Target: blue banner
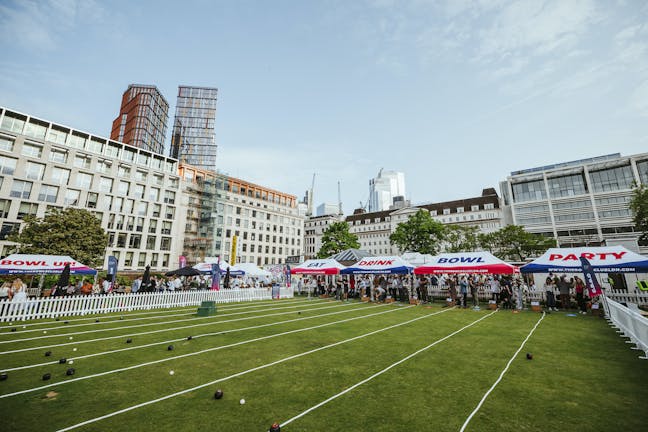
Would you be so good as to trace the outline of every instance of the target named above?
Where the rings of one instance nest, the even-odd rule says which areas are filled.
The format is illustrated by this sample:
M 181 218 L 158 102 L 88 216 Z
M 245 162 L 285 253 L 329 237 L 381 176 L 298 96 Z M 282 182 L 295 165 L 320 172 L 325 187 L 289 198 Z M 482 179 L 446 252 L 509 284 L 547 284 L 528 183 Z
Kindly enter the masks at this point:
M 108 275 L 111 275 L 111 282 L 114 283 L 118 269 L 118 259 L 114 256 L 109 256 L 108 259 L 108 267 L 107 271 Z
M 589 297 L 592 298 L 602 294 L 602 290 L 600 285 L 595 275 L 593 268 L 588 259 L 584 257 L 580 257 L 582 267 L 585 281 L 589 293 Z
M 211 285 L 211 289 L 214 290 L 219 290 L 220 288 L 220 268 L 219 263 L 212 263 L 211 266 L 212 278 Z

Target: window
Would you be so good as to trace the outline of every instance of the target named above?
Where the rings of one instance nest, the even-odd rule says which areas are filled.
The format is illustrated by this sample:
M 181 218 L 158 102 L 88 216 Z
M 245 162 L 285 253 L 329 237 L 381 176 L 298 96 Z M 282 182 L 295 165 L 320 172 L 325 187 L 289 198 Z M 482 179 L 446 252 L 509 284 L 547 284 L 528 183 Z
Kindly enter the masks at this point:
M 22 147 L 21 155 L 36 158 L 40 158 L 42 154 L 42 146 L 36 145 L 34 144 L 24 143 Z
M 68 133 L 69 132 L 55 127 L 52 127 L 49 132 L 47 138 L 48 141 L 59 144 L 65 144 L 67 139 Z
M 153 208 L 152 215 L 154 217 L 160 217 L 161 211 L 161 204 L 153 204 Z
M 80 191 L 76 190 L 68 189 L 65 193 L 64 204 L 66 205 L 77 206 L 79 201 L 80 193 Z
M 123 207 L 124 199 L 120 197 L 115 197 L 114 200 L 114 206 L 110 209 L 108 210 L 113 210 L 117 212 L 122 212 Z
M 151 235 L 147 236 L 146 249 L 148 249 L 152 250 L 156 249 L 156 236 L 149 236 Z
M 125 181 L 119 181 L 118 188 L 118 193 L 121 195 L 128 195 L 130 190 L 130 183 Z
M 165 217 L 167 219 L 174 219 L 175 209 L 174 207 L 166 206 L 166 210 Z
M 124 148 L 122 152 L 122 155 L 121 159 L 126 161 L 130 162 L 134 161 L 135 157 L 135 151 L 127 148 Z
M 132 252 L 126 252 L 125 256 L 124 265 L 125 266 L 132 266 L 132 264 L 134 253 Z
M 50 161 L 58 163 L 66 163 L 67 159 L 67 152 L 64 150 L 58 149 L 54 149 L 53 147 L 50 152 Z
M 17 216 L 17 219 L 24 219 L 25 216 L 36 216 L 38 208 L 38 204 L 25 202 L 21 202 L 19 208 Z
M 117 158 L 119 154 L 120 146 L 115 143 L 111 142 L 107 145 L 106 149 L 105 154 L 110 157 L 113 158 Z
M 175 197 L 176 193 L 173 191 L 166 190 L 165 192 L 164 201 L 165 203 L 170 204 L 174 204 L 175 202 Z
M 471 211 L 478 211 L 479 209 L 479 205 L 471 205 Z
M 117 242 L 116 247 L 123 248 L 126 246 L 126 236 L 128 236 L 124 233 L 119 233 L 117 237 Z
M 55 186 L 48 185 L 42 184 L 40 190 L 38 197 L 39 201 L 49 202 L 53 203 L 56 202 L 59 188 Z
M 155 219 L 151 219 L 149 222 L 149 233 L 155 233 L 157 228 L 157 220 Z
M 140 153 L 138 156 L 138 163 L 142 165 L 148 166 L 149 165 L 150 157 L 149 155 L 144 153 Z
M 4 199 L 0 199 L 0 218 L 7 218 L 8 216 L 9 210 L 11 206 L 11 201 L 9 200 Z
M 25 168 L 25 178 L 33 180 L 42 180 L 44 173 L 45 169 L 45 165 L 43 164 L 27 161 Z
M 91 208 L 96 208 L 98 199 L 98 195 L 99 194 L 90 192 L 87 194 L 86 207 Z
M 118 176 L 121 177 L 130 177 L 130 167 L 123 165 L 120 164 L 118 167 Z
M 79 172 L 75 177 L 75 186 L 84 189 L 90 189 L 92 180 L 92 175 L 90 174 Z
M 44 139 L 47 129 L 47 125 L 42 123 L 31 120 L 26 126 L 25 131 L 24 129 L 24 134 L 28 136 L 40 139 Z
M 157 253 L 153 253 L 152 255 L 151 264 L 150 262 L 151 267 L 157 267 L 158 259 L 159 254 Z
M 162 237 L 161 239 L 160 250 L 167 251 L 169 251 L 171 248 L 171 237 Z
M 70 170 L 56 167 L 51 169 L 51 179 L 54 184 L 63 185 L 67 185 L 69 178 L 70 174 Z
M 598 171 L 594 171 L 590 172 L 590 177 L 592 181 L 592 186 L 595 192 L 615 191 L 617 190 L 630 189 L 634 180 L 630 166 L 624 166 Z
M 133 197 L 140 199 L 144 199 L 144 194 L 145 188 L 144 186 L 139 184 L 135 184 L 133 188 Z
M 73 163 L 75 167 L 85 169 L 90 169 L 91 163 L 91 158 L 90 156 L 82 155 L 76 155 Z
M 99 188 L 100 192 L 111 193 L 112 191 L 113 180 L 109 178 L 104 177 L 100 177 Z
M 575 174 L 577 175 L 572 175 L 553 178 L 548 179 L 550 193 L 552 198 L 567 197 L 577 195 L 581 195 L 587 193 L 585 182 L 584 178 L 582 174 Z
M 148 207 L 148 203 L 146 202 L 139 202 L 137 206 L 137 214 L 140 215 L 145 216 L 147 213 Z
M 83 149 L 85 146 L 86 141 L 87 137 L 77 134 L 74 131 L 70 137 L 69 144 L 72 147 L 79 149 Z
M 23 181 L 14 179 L 10 193 L 10 197 L 29 199 L 31 191 L 32 186 L 32 182 Z
M 22 133 L 25 123 L 26 117 L 21 116 L 17 114 L 10 113 L 6 113 L 2 121 L 1 127 L 12 132 L 18 133 Z
M 144 267 L 146 264 L 146 260 L 147 254 L 145 253 L 141 253 L 139 254 L 138 263 L 138 267 Z
M 514 199 L 515 202 L 520 202 L 537 200 L 546 199 L 547 196 L 543 180 L 538 180 L 529 182 L 513 184 L 512 187 Z
M 445 215 L 449 215 L 450 213 L 450 209 L 448 208 L 444 209 L 443 210 L 443 214 Z
M 168 235 L 172 234 L 171 233 L 172 223 L 167 221 L 163 221 L 162 224 L 161 234 Z
M 147 177 L 147 173 L 145 171 L 137 170 L 135 173 L 135 179 L 138 181 L 146 181 Z
M 158 188 L 151 187 L 149 190 L 149 201 L 159 201 L 160 191 L 160 189 Z
M 484 205 L 484 209 L 486 210 L 490 210 L 494 209 L 494 204 L 492 203 L 488 203 Z
M 112 165 L 112 161 L 106 160 L 101 159 L 97 161 L 97 171 L 101 173 L 110 173 Z
M 88 147 L 86 148 L 91 151 L 97 153 L 101 153 L 103 152 L 103 148 L 105 141 L 101 140 L 97 138 L 92 138 L 91 140 L 87 142 Z
M 0 150 L 11 152 L 13 151 L 14 143 L 14 141 L 8 138 L 1 136 L 0 137 Z
M 130 199 L 125 199 L 124 203 L 123 212 L 129 214 L 131 214 L 133 211 L 134 204 L 134 200 Z
M 144 220 L 144 218 L 142 218 L 138 217 L 135 229 L 135 231 L 139 232 L 143 232 Z
M 3 222 L 0 231 L 0 240 L 5 240 L 10 233 L 14 232 L 18 232 L 20 225 L 20 223 L 15 223 Z
M 137 234 L 131 234 L 130 237 L 129 243 L 129 247 L 135 249 L 139 249 L 141 244 L 141 235 Z
M 648 160 L 644 160 L 646 161 L 637 162 L 636 167 L 637 165 L 637 171 L 638 171 L 641 183 L 645 185 L 648 185 Z

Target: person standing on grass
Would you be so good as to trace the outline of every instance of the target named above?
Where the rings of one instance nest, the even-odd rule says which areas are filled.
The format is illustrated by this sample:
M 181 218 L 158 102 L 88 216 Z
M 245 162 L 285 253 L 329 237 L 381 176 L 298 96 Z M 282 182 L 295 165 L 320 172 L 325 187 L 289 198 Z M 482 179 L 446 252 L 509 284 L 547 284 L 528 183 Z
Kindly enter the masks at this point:
M 492 299 L 493 300 L 495 301 L 496 305 L 499 305 L 499 298 L 500 292 L 501 290 L 499 281 L 497 277 L 498 276 L 491 276 L 489 282 Z
M 560 278 L 558 283 L 558 287 L 559 291 L 561 304 L 562 308 L 566 310 L 570 309 L 570 284 L 565 274 L 563 274 Z
M 587 309 L 585 300 L 584 295 L 585 285 L 583 281 L 577 276 L 575 276 L 574 281 L 574 286 L 576 294 L 576 298 L 578 306 L 580 310 L 579 313 L 582 314 L 587 314 Z
M 471 294 L 473 306 L 474 309 L 479 309 L 478 291 L 479 285 L 479 276 L 475 274 L 470 280 L 470 282 L 469 282 Z
M 546 306 L 549 311 L 557 311 L 554 292 L 555 286 L 554 281 L 551 276 L 548 276 L 545 281 L 544 285 L 544 289 L 546 298 Z
M 459 282 L 461 298 L 461 307 L 463 308 L 467 308 L 467 296 L 469 283 L 468 282 L 466 276 L 462 276 L 460 282 Z
M 457 299 L 457 277 L 456 275 L 454 276 L 450 276 L 450 277 L 446 279 L 444 277 L 444 285 L 446 280 L 447 281 L 449 293 L 452 302 L 456 305 Z

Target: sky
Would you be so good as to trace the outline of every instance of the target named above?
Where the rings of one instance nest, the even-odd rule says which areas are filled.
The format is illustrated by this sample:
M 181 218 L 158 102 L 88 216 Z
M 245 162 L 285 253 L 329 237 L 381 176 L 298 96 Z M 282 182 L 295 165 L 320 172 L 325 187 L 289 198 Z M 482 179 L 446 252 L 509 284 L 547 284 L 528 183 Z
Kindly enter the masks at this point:
M 0 65 L 0 105 L 37 117 L 107 137 L 118 113 L 122 94 L 130 83 L 155 84 L 170 104 L 170 126 L 173 119 L 178 84 L 219 88 L 216 120 L 217 168 L 230 175 L 303 198 L 315 172 L 314 204 L 337 203 L 337 181 L 341 182 L 343 209 L 348 214 L 369 198 L 369 180 L 381 169 L 405 172 L 407 196 L 413 203 L 438 202 L 479 196 L 484 187 L 498 187 L 511 171 L 619 152 L 625 155 L 648 152 L 648 1 L 580 0 L 422 0 L 196 1 L 0 0 L 0 39 L 4 41 Z

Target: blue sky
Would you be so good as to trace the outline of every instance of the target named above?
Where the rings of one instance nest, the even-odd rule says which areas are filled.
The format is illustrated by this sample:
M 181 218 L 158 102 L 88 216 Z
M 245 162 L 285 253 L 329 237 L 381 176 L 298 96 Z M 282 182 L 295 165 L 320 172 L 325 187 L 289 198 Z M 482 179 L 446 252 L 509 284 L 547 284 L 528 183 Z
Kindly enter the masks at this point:
M 101 1 L 85 0 L 0 1 L 0 35 L 4 41 L 0 80 L 0 105 L 107 137 L 123 93 L 130 83 L 156 84 L 169 102 L 172 123 L 178 84 L 219 87 L 217 120 L 218 168 L 229 174 L 302 197 L 316 172 L 315 203 L 337 202 L 337 181 L 342 181 L 342 200 L 347 213 L 368 197 L 368 180 L 382 168 L 405 172 L 408 196 L 415 203 L 458 199 L 479 195 L 483 187 L 496 187 L 513 170 L 618 152 L 632 154 L 648 151 L 648 2 L 635 0 L 425 1 L 356 0 L 302 1 Z

